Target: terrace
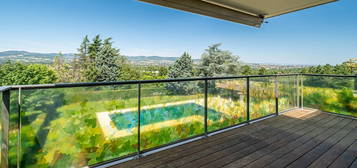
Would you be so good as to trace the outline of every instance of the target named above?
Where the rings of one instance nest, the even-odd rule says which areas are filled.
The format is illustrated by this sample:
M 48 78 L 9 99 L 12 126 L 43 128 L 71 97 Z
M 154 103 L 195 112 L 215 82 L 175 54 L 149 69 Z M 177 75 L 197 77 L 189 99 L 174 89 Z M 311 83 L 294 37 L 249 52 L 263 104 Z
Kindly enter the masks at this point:
M 356 91 L 357 76 L 295 74 L 280 75 L 248 76 L 176 79 L 95 83 L 40 85 L 5 87 L 1 89 L 2 99 L 1 123 L 2 127 L 2 167 L 127 167 L 276 167 L 355 167 L 357 155 L 356 149 L 357 99 Z M 180 88 L 184 85 L 195 89 L 188 91 Z
M 357 120 L 324 113 L 317 110 L 293 110 L 276 117 L 270 118 L 259 122 L 218 134 L 173 148 L 114 166 L 112 168 L 143 167 L 196 167 L 215 168 L 222 167 L 226 168 L 249 167 L 253 168 L 260 167 L 349 167 L 357 167 L 357 161 L 356 143 L 357 132 L 354 130 L 357 125 Z
M 357 76 L 301 74 L 242 76 L 134 81 L 94 83 L 59 84 L 1 87 L 1 167 L 126 167 L 357 167 L 357 120 Z M 234 1 L 230 0 L 219 1 L 215 0 L 141 0 L 151 3 L 257 27 L 260 27 L 264 19 L 334 1 L 335 0 L 310 0 L 290 1 L 268 0 L 259 3 L 249 0 Z

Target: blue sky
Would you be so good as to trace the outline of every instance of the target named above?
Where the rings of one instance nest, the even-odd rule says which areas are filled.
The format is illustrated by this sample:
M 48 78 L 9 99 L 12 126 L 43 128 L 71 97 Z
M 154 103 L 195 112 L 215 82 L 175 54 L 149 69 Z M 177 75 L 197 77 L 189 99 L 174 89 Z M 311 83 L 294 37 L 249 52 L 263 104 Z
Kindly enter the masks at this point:
M 301 64 L 336 64 L 357 56 L 357 1 L 353 0 L 341 0 L 337 2 L 277 17 L 267 20 L 270 23 L 264 24 L 260 29 L 225 21 L 148 4 L 132 0 L 0 0 L 0 51 L 9 50 L 23 50 L 35 52 L 75 52 L 84 36 L 88 34 L 91 38 L 97 34 L 107 37 L 112 37 L 115 42 L 114 46 L 121 49 L 122 54 L 131 56 L 142 55 L 179 56 L 187 50 L 194 58 L 199 58 L 207 46 L 216 43 L 223 43 L 222 48 L 229 50 L 240 56 L 242 61 L 260 63 Z

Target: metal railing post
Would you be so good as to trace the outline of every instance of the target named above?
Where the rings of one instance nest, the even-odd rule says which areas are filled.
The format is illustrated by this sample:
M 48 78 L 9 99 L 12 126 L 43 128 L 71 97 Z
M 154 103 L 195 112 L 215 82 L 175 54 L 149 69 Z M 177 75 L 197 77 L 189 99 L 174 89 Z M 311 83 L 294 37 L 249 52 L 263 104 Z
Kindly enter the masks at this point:
M 204 121 L 205 137 L 209 136 L 208 135 L 208 80 L 205 80 L 205 85 L 204 100 Z
M 22 91 L 21 87 L 19 88 L 18 89 L 18 142 L 17 159 L 17 167 L 20 168 L 21 166 L 21 149 L 22 151 L 21 144 L 21 135 L 22 129 L 21 131 L 22 125 L 22 117 L 21 113 L 22 109 L 21 110 L 22 100 Z
M 298 77 L 298 95 L 299 93 L 298 98 L 298 107 L 301 108 L 302 108 L 301 105 L 301 95 L 302 91 L 301 86 L 301 79 L 302 81 L 301 77 L 302 78 L 300 74 Z
M 1 119 L 1 132 L 2 136 L 1 141 L 1 167 L 5 167 L 3 168 L 9 167 L 9 125 L 10 125 L 9 122 L 10 104 L 10 90 L 7 90 L 2 92 L 2 102 Z
M 356 71 L 356 76 L 354 82 L 354 90 L 357 90 L 357 73 Z
M 274 87 L 275 93 L 275 106 L 276 110 L 275 108 L 276 111 L 275 112 L 277 117 L 279 114 L 279 99 L 278 84 L 278 80 L 277 78 L 279 77 L 275 76 L 274 82 L 275 88 Z
M 141 83 L 139 83 L 138 86 L 138 121 L 137 119 L 138 123 L 138 139 L 137 156 L 138 158 L 141 157 L 141 129 L 140 131 L 141 125 Z
M 296 106 L 298 109 L 299 105 L 299 83 L 298 85 L 299 79 L 299 75 L 297 75 L 296 74 L 294 83 L 296 94 L 297 95 L 293 97 L 295 97 L 295 102 L 294 100 L 295 104 L 295 108 Z
M 249 123 L 250 119 L 250 79 L 251 78 L 247 77 L 247 81 L 246 85 L 247 89 L 247 110 L 246 108 L 247 112 L 247 123 Z
M 303 110 L 304 106 L 304 79 L 302 75 L 301 77 L 301 107 Z

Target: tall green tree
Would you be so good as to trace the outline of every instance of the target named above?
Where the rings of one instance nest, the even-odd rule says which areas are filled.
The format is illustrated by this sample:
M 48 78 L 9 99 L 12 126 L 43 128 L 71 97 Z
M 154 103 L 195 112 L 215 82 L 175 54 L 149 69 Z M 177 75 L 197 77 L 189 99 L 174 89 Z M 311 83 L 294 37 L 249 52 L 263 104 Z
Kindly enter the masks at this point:
M 169 67 L 168 76 L 170 78 L 189 78 L 194 76 L 193 61 L 190 55 L 186 52 L 177 60 L 176 60 L 174 64 Z M 187 94 L 195 92 L 197 89 L 197 84 L 190 82 L 177 82 L 173 83 L 168 83 L 166 84 L 166 88 L 175 94 Z
M 73 80 L 78 82 L 85 81 L 85 77 L 84 75 L 90 63 L 89 61 L 89 57 L 88 55 L 90 42 L 87 35 L 83 38 L 83 40 L 80 46 L 77 50 L 78 52 L 75 56 L 71 63 L 72 73 Z
M 85 36 L 82 43 L 78 49 L 77 60 L 73 60 L 78 62 L 80 69 L 75 71 L 79 71 L 81 75 L 76 78 L 84 78 L 80 81 L 90 81 L 94 82 L 109 81 L 113 81 L 129 77 L 129 75 L 122 74 L 127 70 L 129 70 L 129 66 L 126 66 L 128 63 L 127 59 L 123 56 L 120 55 L 120 51 L 112 46 L 113 43 L 111 38 L 108 38 L 103 41 L 99 34 L 91 41 L 88 40 L 88 36 Z
M 192 77 L 194 76 L 193 72 L 193 61 L 190 55 L 186 52 L 182 55 L 182 56 L 175 61 L 174 64 L 169 67 L 168 76 L 170 78 L 185 78 Z
M 77 58 L 75 61 L 77 61 L 80 67 L 81 65 L 81 68 L 85 68 L 86 65 L 88 60 L 88 51 L 89 51 L 88 49 L 90 42 L 87 35 L 86 35 L 83 40 L 80 46 L 81 47 L 77 49 L 78 51 L 78 53 L 74 55 L 78 57 Z
M 119 50 L 112 47 L 112 45 L 111 38 L 104 39 L 103 46 L 101 46 L 99 51 L 95 58 L 95 66 L 97 73 L 95 77 L 95 81 L 114 81 L 120 79 L 122 75 L 123 70 L 123 66 L 122 65 L 126 63 L 126 59 L 122 56 L 120 54 Z
M 96 63 L 95 62 L 99 52 L 101 50 L 102 44 L 102 40 L 98 34 L 88 46 L 88 54 L 86 57 L 86 66 L 84 70 L 83 71 L 83 75 L 87 81 L 96 81 L 98 74 L 99 73 L 96 67 Z
M 229 51 L 220 49 L 221 44 L 214 44 L 204 51 L 206 52 L 202 54 L 201 61 L 198 67 L 198 72 L 200 76 L 214 76 L 231 75 L 235 75 L 239 73 L 239 67 L 240 65 L 238 56 L 234 55 Z
M 91 41 L 93 42 L 88 45 L 88 58 L 89 62 L 94 62 L 96 58 L 99 51 L 100 51 L 103 44 L 100 35 L 96 35 L 94 39 Z

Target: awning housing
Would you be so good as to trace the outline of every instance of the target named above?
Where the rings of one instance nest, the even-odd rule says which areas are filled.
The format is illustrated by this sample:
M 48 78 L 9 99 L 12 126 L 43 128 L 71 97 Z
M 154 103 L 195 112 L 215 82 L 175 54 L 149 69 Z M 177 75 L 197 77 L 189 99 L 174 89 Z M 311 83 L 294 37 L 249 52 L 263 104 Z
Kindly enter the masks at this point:
M 159 5 L 172 8 L 186 11 L 203 15 L 248 25 L 258 27 L 260 27 L 264 20 L 264 19 L 296 11 L 320 5 L 336 1 L 338 0 L 139 0 L 141 1 Z

